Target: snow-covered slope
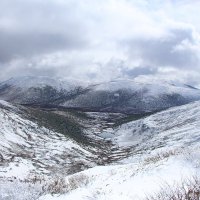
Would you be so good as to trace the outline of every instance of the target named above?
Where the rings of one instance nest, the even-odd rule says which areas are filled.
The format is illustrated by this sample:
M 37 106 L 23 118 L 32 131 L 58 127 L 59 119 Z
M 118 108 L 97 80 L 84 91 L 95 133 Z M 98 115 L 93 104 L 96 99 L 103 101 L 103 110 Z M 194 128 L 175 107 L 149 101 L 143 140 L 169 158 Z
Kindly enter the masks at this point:
M 65 178 L 66 187 L 70 187 L 71 179 L 83 180 L 75 184 L 75 188 L 65 191 L 65 194 L 53 195 L 48 194 L 40 197 L 40 200 L 70 200 L 74 199 L 81 200 L 88 200 L 92 199 L 99 200 L 105 199 L 114 200 L 118 199 L 129 200 L 140 200 L 155 194 L 163 188 L 168 196 L 162 196 L 154 199 L 168 199 L 174 188 L 175 194 L 179 191 L 192 195 L 189 187 L 185 181 L 192 181 L 193 177 L 198 180 L 196 183 L 196 187 L 194 195 L 199 192 L 200 168 L 200 108 L 200 102 L 196 102 L 187 105 L 174 108 L 151 116 L 143 119 L 125 124 L 113 131 L 113 136 L 109 138 L 121 146 L 133 146 L 132 156 L 127 159 L 121 160 L 118 164 L 104 167 L 96 167 Z M 195 197 L 191 197 L 191 199 L 198 199 Z M 183 191 L 179 188 L 184 187 Z
M 13 105 L 3 100 L 0 100 L 0 199 L 19 200 L 35 200 L 43 194 L 48 193 L 51 182 L 55 181 L 61 177 L 81 171 L 85 169 L 93 167 L 97 165 L 102 165 L 107 162 L 106 160 L 111 150 L 112 145 L 96 135 L 96 129 L 101 129 L 101 119 L 104 120 L 104 118 L 109 117 L 109 114 L 105 114 L 91 113 L 88 119 L 84 114 L 76 113 L 69 113 L 66 111 L 59 110 L 50 112 L 37 109 L 27 108 L 18 105 Z M 86 142 L 86 137 L 80 137 L 80 133 L 76 126 L 79 123 L 85 126 L 91 145 Z M 78 138 L 80 142 L 78 142 L 70 136 L 75 134 L 73 138 Z M 45 119 L 45 127 L 41 124 Z M 105 126 L 106 121 L 103 121 L 102 127 Z M 115 114 L 118 119 L 121 115 L 119 114 Z M 118 155 L 125 158 L 126 154 L 122 155 Z M 60 126 L 64 127 L 64 133 L 62 129 Z M 71 123 L 66 120 L 71 120 Z M 55 129 L 60 131 L 55 131 Z
M 140 144 L 140 148 L 143 149 L 152 146 L 154 149 L 156 145 L 160 145 L 160 149 L 163 146 L 167 146 L 169 147 L 174 145 L 179 146 L 189 146 L 194 144 L 198 144 L 200 137 L 199 132 L 200 134 L 200 102 L 198 101 L 193 103 L 178 107 L 172 108 L 168 110 L 152 115 L 144 119 L 129 123 L 125 124 L 118 128 L 113 139 L 118 144 L 123 146 L 127 145 L 131 145 Z M 148 141 L 148 143 L 144 143 L 144 141 Z
M 165 109 L 174 106 L 182 105 L 190 102 L 196 100 L 200 100 L 200 90 L 183 85 L 176 85 L 166 82 L 156 80 L 140 80 L 118 80 L 99 84 L 90 86 L 88 92 L 78 95 L 74 98 L 63 103 L 61 105 L 68 107 L 75 107 L 93 109 L 99 111 L 121 112 L 128 113 L 137 113 L 150 112 Z
M 55 101 L 60 101 L 58 100 L 64 98 L 66 99 L 82 91 L 82 87 L 86 87 L 88 83 L 84 83 L 76 80 L 70 79 L 53 78 L 42 76 L 23 76 L 25 77 L 20 77 L 12 78 L 4 82 L 0 83 L 0 98 L 10 102 L 26 104 L 28 103 L 45 104 L 49 103 L 49 104 Z
M 93 159 L 93 155 L 88 151 L 72 140 L 59 133 L 41 126 L 38 124 L 25 118 L 25 114 L 23 110 L 6 102 L 1 100 L 0 103 L 0 177 L 17 177 L 21 179 L 25 179 L 30 176 L 35 175 L 59 175 L 68 174 L 86 168 L 90 167 L 94 165 Z
M 20 77 L 15 77 L 11 78 L 8 80 L 1 83 L 1 85 L 8 85 L 18 87 L 23 89 L 27 89 L 33 87 L 39 87 L 50 86 L 58 90 L 65 90 L 69 91 L 73 89 L 77 86 L 83 85 L 85 87 L 89 84 L 86 82 L 79 81 L 75 79 L 69 79 L 71 78 L 66 79 L 62 78 L 53 78 L 45 76 L 22 76 Z
M 116 166 L 100 167 L 96 167 L 65 178 L 66 183 L 67 187 L 71 182 L 72 179 L 82 180 L 78 182 L 75 188 L 67 192 L 55 195 L 47 194 L 40 197 L 39 200 L 92 200 L 137 200 L 147 200 L 147 197 L 153 196 L 157 193 L 159 193 L 162 187 L 166 193 L 170 196 L 172 191 L 181 188 L 184 181 L 188 180 L 192 181 L 192 177 L 200 177 L 200 167 L 195 163 L 199 162 L 200 150 L 195 150 L 186 152 L 186 155 L 179 155 L 171 156 L 170 158 L 162 157 L 158 160 L 150 162 L 144 160 L 139 164 L 129 164 Z M 166 196 L 164 192 L 159 198 L 155 198 L 151 200 L 165 199 L 168 200 L 173 199 Z M 191 158 L 193 157 L 197 158 L 194 160 Z M 191 198 L 192 200 L 196 200 L 196 198 Z M 184 184 L 185 188 L 188 185 Z M 186 156 L 189 154 L 190 152 L 190 156 Z M 187 192 L 187 188 L 185 191 Z
M 200 100 L 200 90 L 186 85 L 176 84 L 165 81 L 139 78 L 131 80 L 123 80 L 119 79 L 114 81 L 92 85 L 72 80 L 55 79 L 46 77 L 22 77 L 18 78 L 13 78 L 0 84 L 0 98 L 10 102 L 13 102 L 23 104 L 33 104 L 48 105 L 70 107 L 94 111 L 133 113 L 137 113 L 152 112 L 162 110 L 174 106 L 182 105 L 196 100 Z
M 0 199 L 21 200 L 19 199 L 62 200 L 83 199 L 88 200 L 113 199 L 136 200 L 145 199 L 146 195 L 153 194 L 159 191 L 161 187 L 167 185 L 173 187 L 175 183 L 180 184 L 184 180 L 195 176 L 200 179 L 200 111 L 200 101 L 169 109 L 139 120 L 123 124 L 115 128 L 112 123 L 111 116 L 121 119 L 125 116 L 120 114 L 97 113 L 85 113 L 90 118 L 80 120 L 80 112 L 74 119 L 79 120 L 86 129 L 84 133 L 87 134 L 93 146 L 89 147 L 83 145 L 69 138 L 50 128 L 46 128 L 34 120 L 34 115 L 30 116 L 29 108 L 25 108 L 21 106 L 16 106 L 1 100 L 0 103 Z M 66 117 L 67 113 L 61 110 L 53 110 L 52 112 Z M 99 85 L 91 87 L 98 89 Z M 180 86 L 188 90 L 187 86 Z M 47 115 L 49 118 L 50 112 L 46 112 Z M 37 108 L 36 113 L 41 112 Z M 54 120 L 49 122 L 53 123 L 56 119 Z M 180 89 L 181 92 L 185 91 Z

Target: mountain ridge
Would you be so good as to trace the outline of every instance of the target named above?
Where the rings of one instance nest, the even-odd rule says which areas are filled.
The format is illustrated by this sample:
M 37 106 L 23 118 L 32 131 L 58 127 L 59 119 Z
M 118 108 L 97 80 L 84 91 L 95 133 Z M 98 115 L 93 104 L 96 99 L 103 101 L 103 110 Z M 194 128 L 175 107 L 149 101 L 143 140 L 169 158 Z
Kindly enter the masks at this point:
M 129 114 L 137 113 L 141 113 L 159 111 L 174 106 L 182 105 L 196 100 L 200 100 L 200 90 L 188 85 L 173 84 L 169 82 L 151 79 L 153 81 L 140 79 L 130 80 L 114 80 L 109 82 L 92 84 L 83 84 L 77 81 L 55 79 L 47 77 L 22 77 L 18 78 L 13 78 L 0 83 L 0 98 L 7 101 L 20 104 L 62 106 L 68 108 L 84 109 L 93 111 L 131 113 Z

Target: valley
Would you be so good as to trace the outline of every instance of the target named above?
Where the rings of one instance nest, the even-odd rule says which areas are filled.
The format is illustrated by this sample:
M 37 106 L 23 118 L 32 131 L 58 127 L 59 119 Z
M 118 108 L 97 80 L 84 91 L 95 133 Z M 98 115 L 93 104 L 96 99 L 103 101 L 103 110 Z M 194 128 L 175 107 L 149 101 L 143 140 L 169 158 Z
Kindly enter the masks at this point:
M 9 101 L 0 100 L 0 199 L 19 200 L 48 200 L 83 199 L 87 200 L 94 199 L 130 199 L 147 200 L 148 195 L 159 193 L 165 183 L 171 187 L 174 183 L 182 185 L 181 181 L 193 177 L 199 178 L 200 167 L 199 163 L 200 147 L 199 143 L 200 139 L 200 110 L 199 91 L 195 88 L 177 89 L 186 99 L 184 92 L 190 92 L 189 98 L 178 106 L 163 107 L 158 109 L 147 109 L 134 112 L 126 112 L 130 105 L 122 101 L 126 109 L 117 113 L 119 104 L 114 103 L 107 109 L 111 101 L 107 105 L 103 103 L 107 98 L 102 99 L 102 109 L 98 107 L 73 106 L 49 103 L 38 101 L 30 103 L 18 102 L 10 96 L 15 86 L 11 86 L 6 93 Z M 163 97 L 158 96 L 157 100 L 161 106 L 163 102 Z M 99 96 L 91 97 L 89 101 L 95 101 Z M 112 89 L 115 94 L 118 90 L 119 85 Z M 24 97 L 30 98 L 29 93 L 33 89 L 24 91 L 29 95 Z M 166 99 L 172 106 L 174 100 Z M 5 88 L 0 93 L 2 100 L 5 96 L 2 92 Z M 144 194 L 143 187 L 148 188 Z M 16 89 L 21 92 L 24 88 Z M 147 100 L 146 105 L 151 106 Z M 42 92 L 43 86 L 39 85 Z M 136 99 L 132 100 L 134 104 Z
M 47 0 L 0 0 L 0 200 L 200 200 L 200 34 L 199 17 L 200 0 Z
M 153 114 L 141 115 L 129 115 L 117 113 L 90 112 L 76 111 L 71 109 L 45 108 L 27 107 L 15 105 L 2 101 L 0 102 L 1 118 L 1 140 L 0 147 L 1 151 L 0 182 L 5 187 L 1 187 L 1 199 L 5 195 L 12 200 L 14 195 L 16 200 L 22 198 L 16 192 L 22 187 L 27 188 L 23 199 L 59 199 L 59 196 L 50 197 L 48 193 L 56 194 L 65 193 L 71 199 L 77 187 L 83 187 L 93 180 L 90 173 L 94 174 L 93 177 L 99 177 L 98 169 L 102 169 L 102 178 L 111 173 L 110 169 L 114 174 L 110 177 L 117 178 L 112 184 L 117 184 L 122 179 L 117 176 L 124 173 L 125 183 L 135 184 L 132 179 L 134 173 L 144 173 L 152 168 L 155 170 L 159 167 L 161 161 L 163 167 L 168 165 L 164 163 L 174 159 L 187 161 L 184 155 L 197 153 L 200 147 L 198 143 L 200 139 L 199 132 L 199 119 L 200 111 L 198 102 Z M 65 191 L 65 187 L 61 185 L 57 192 L 51 189 L 51 184 L 55 184 L 56 180 L 60 181 L 62 177 L 75 177 L 78 181 L 74 187 Z M 193 171 L 199 170 L 198 167 L 192 167 Z M 76 197 L 78 199 L 83 199 L 82 194 L 78 194 L 80 198 Z M 125 193 L 121 197 L 129 199 Z M 13 188 L 8 189 L 12 184 L 16 184 Z M 112 190 L 115 194 L 115 186 L 112 186 Z M 195 158 L 194 162 L 198 162 L 198 158 Z M 101 198 L 101 193 L 96 198 Z M 97 189 L 91 187 L 92 191 Z M 102 186 L 109 183 L 105 182 Z

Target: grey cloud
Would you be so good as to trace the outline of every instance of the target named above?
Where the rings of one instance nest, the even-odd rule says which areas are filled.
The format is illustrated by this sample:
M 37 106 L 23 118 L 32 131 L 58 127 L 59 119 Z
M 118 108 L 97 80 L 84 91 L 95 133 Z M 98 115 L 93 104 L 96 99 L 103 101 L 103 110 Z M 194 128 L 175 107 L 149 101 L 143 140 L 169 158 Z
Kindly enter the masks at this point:
M 199 66 L 199 60 L 198 53 L 188 48 L 189 49 L 185 49 L 182 51 L 175 51 L 174 48 L 178 45 L 180 45 L 182 41 L 186 40 L 192 44 L 196 44 L 192 34 L 192 30 L 188 29 L 182 29 L 180 30 L 176 29 L 170 31 L 170 36 L 166 37 L 167 38 L 145 39 L 139 39 L 137 40 L 135 39 L 126 43 L 128 47 L 130 58 L 136 54 L 136 56 L 140 58 L 147 64 L 155 67 L 158 66 L 170 66 L 178 68 L 187 68 L 192 66 L 195 67 Z
M 139 67 L 135 67 L 131 69 L 127 68 L 129 69 L 126 68 L 121 71 L 123 75 L 124 75 L 131 78 L 136 77 L 140 75 L 147 75 L 156 74 L 157 72 L 157 68 L 153 68 L 149 66 L 137 66 Z
M 194 30 L 190 28 L 181 21 L 182 17 L 175 16 L 171 16 L 167 6 L 166 9 L 162 0 L 146 1 L 148 6 L 144 4 L 140 7 L 141 2 L 133 0 L 113 0 L 109 1 L 105 0 L 100 1 L 84 0 L 0 0 L 0 69 L 3 73 L 0 74 L 0 79 L 8 78 L 15 75 L 24 75 L 71 76 L 94 81 L 123 77 L 135 77 L 141 75 L 155 75 L 161 72 L 166 74 L 168 66 L 174 68 L 180 71 L 189 71 L 191 67 L 195 73 L 199 73 L 200 62 L 199 61 L 200 52 L 195 52 L 195 50 L 187 47 L 180 51 L 176 51 L 174 48 L 186 39 L 190 45 L 199 46 L 193 35 Z M 168 20 L 161 17 L 158 21 L 159 12 L 155 14 L 154 11 L 159 8 L 173 25 L 167 24 Z M 170 11 L 176 10 L 180 5 L 171 0 L 173 6 Z M 182 29 L 169 29 L 178 26 L 180 20 Z M 193 26 L 195 30 L 195 24 L 189 24 Z M 186 13 L 185 18 L 190 15 Z M 195 20 L 191 17 L 191 21 Z M 197 5 L 191 6 L 198 7 Z
M 21 0 L 11 0 L 7 1 L 3 0 L 0 3 L 0 62 L 8 62 L 14 58 L 20 57 L 24 57 L 38 55 L 64 49 L 65 50 L 81 48 L 87 46 L 88 41 L 87 40 L 86 31 L 83 35 L 84 29 L 80 20 L 77 16 L 77 14 L 72 12 L 70 8 L 71 5 L 69 0 L 69 4 L 62 5 L 56 4 L 56 2 L 51 0 L 49 1 L 44 0 L 43 2 L 30 0 L 29 1 Z M 2 21 L 8 23 L 2 25 Z
M 53 51 L 65 49 L 69 49 L 80 48 L 80 47 L 85 45 L 83 39 L 81 42 L 80 38 L 66 37 L 68 36 L 51 33 L 12 33 L 1 31 L 0 32 L 0 62 L 5 62 L 9 61 L 14 58 L 32 56 L 36 54 L 48 53 Z
M 42 67 L 38 65 L 38 63 L 33 60 L 30 61 L 29 58 L 27 62 L 27 60 L 19 60 L 16 62 L 8 64 L 9 63 L 1 63 L 0 68 L 1 72 L 4 72 L 0 74 L 0 82 L 7 79 L 11 77 L 20 76 L 33 76 L 31 75 L 38 76 L 46 76 L 53 77 L 57 76 L 59 71 L 58 68 L 52 66 L 48 66 Z

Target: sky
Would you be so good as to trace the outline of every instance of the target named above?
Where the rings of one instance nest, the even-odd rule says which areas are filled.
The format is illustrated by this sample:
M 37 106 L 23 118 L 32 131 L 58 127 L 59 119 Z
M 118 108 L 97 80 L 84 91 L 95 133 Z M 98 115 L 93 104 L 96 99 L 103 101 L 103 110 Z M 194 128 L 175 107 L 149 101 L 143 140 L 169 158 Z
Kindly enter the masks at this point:
M 72 78 L 94 82 L 103 81 L 107 81 L 120 78 L 125 79 L 127 78 L 132 79 L 139 76 L 157 77 L 163 79 L 175 80 L 200 87 L 200 19 L 199 15 L 200 1 L 195 0 L 92 0 L 0 0 L 0 80 L 4 80 L 11 77 L 29 75 Z

